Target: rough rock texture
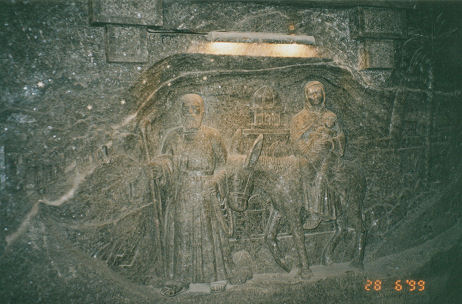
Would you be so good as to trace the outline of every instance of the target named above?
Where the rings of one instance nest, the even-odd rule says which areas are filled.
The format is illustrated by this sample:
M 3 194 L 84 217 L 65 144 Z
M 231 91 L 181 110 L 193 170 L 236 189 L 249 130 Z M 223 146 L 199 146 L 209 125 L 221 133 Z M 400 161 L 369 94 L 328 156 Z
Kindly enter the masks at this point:
M 402 35 L 383 36 L 376 27 L 363 38 L 351 34 L 357 8 L 345 5 L 291 5 L 286 1 L 276 2 L 163 1 L 163 28 L 127 25 L 127 32 L 120 32 L 118 26 L 91 24 L 88 1 L 11 1 L 0 1 L 0 286 L 0 303 L 241 303 L 245 302 L 260 303 L 456 303 L 460 302 L 461 210 L 461 109 L 459 48 L 460 36 L 454 31 L 434 61 L 434 87 L 429 87 L 424 63 L 412 73 L 402 72 L 401 61 L 412 66 L 412 55 L 401 49 L 390 63 L 391 50 L 380 55 L 382 40 L 375 40 L 372 49 L 368 39 L 394 39 Z M 303 85 L 312 79 L 322 81 L 326 90 L 327 108 L 336 114 L 347 139 L 345 158 L 358 161 L 364 170 L 368 186 L 363 209 L 368 233 L 364 273 L 340 263 L 332 266 L 313 266 L 314 278 L 302 281 L 293 273 L 285 274 L 275 262 L 261 237 L 270 207 L 265 201 L 249 201 L 251 211 L 237 215 L 239 228 L 232 242 L 235 253 L 244 250 L 249 253 L 254 278 L 242 286 L 231 286 L 222 294 L 183 293 L 172 299 L 161 296 L 160 250 L 156 244 L 156 231 L 146 163 L 146 147 L 143 143 L 143 128 L 150 131 L 149 148 L 156 153 L 167 129 L 178 126 L 178 95 L 192 92 L 200 94 L 206 103 L 205 124 L 220 131 L 227 148 L 232 147 L 232 137 L 236 129 L 249 126 L 251 119 L 250 106 L 253 94 L 264 85 L 272 87 L 279 95 L 285 124 L 304 107 Z M 286 33 L 292 23 L 295 33 L 315 36 L 320 58 L 276 58 L 187 54 L 192 44 L 205 42 L 202 32 L 225 30 Z M 313 264 L 320 264 L 322 250 L 333 229 L 333 223 L 324 223 L 314 231 L 306 231 L 306 247 Z M 393 282 L 397 280 L 426 280 L 426 292 L 394 291 Z M 352 251 L 352 234 L 348 233 L 335 251 L 334 263 L 347 262 Z M 281 228 L 281 247 L 292 262 L 297 258 L 287 226 L 284 222 Z M 379 66 L 362 66 L 362 49 L 370 47 Z M 384 280 L 382 291 L 364 291 L 367 280 Z M 460 28 L 460 20 L 449 14 L 446 24 Z M 431 16 L 439 8 L 424 9 L 422 15 Z M 408 23 L 418 14 L 407 10 Z M 146 45 L 136 36 L 146 37 Z M 453 6 L 454 15 L 461 7 Z

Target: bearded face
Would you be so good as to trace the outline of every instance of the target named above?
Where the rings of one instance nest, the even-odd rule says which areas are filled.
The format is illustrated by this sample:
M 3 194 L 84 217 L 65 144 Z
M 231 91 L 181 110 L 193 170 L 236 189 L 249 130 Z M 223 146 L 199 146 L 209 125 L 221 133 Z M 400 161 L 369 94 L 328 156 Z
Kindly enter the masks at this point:
M 182 124 L 185 130 L 189 130 L 190 131 L 195 130 L 200 128 L 202 121 L 204 113 L 203 103 L 201 101 L 200 97 L 198 98 L 186 98 L 182 100 L 181 116 L 182 120 Z

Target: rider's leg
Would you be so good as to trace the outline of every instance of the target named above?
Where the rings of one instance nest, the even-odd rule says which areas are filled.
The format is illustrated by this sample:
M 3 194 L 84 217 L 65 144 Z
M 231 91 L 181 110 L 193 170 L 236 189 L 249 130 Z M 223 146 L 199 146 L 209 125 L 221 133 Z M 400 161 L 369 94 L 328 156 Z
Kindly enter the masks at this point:
M 299 275 L 305 278 L 308 278 L 312 276 L 312 273 L 309 267 L 309 261 L 308 256 L 306 250 L 304 233 L 301 221 L 300 221 L 296 214 L 287 213 L 288 217 L 288 221 L 290 225 L 294 242 L 297 250 L 299 261 Z

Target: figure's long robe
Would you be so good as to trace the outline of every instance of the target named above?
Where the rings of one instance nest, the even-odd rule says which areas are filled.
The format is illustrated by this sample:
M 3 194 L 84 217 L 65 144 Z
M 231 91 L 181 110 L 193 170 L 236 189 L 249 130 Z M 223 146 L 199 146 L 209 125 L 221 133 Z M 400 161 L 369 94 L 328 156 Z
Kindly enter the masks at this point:
M 339 157 L 343 155 L 345 140 L 343 132 L 338 127 L 338 135 L 333 140 L 334 145 L 330 147 L 324 143 L 319 142 L 314 135 L 314 130 L 323 123 L 322 118 L 324 114 L 328 111 L 323 104 L 309 110 L 304 109 L 294 116 L 290 125 L 290 140 L 297 154 L 306 158 L 307 162 L 306 167 L 302 169 L 306 204 L 307 212 L 317 214 L 327 219 L 331 219 L 335 218 L 334 209 L 334 205 L 336 197 L 329 183 L 333 182 L 332 175 Z
M 225 163 L 227 154 L 219 133 L 214 129 L 202 126 L 194 136 L 183 133 L 181 128 L 172 129 L 167 135 L 162 146 L 163 163 L 165 179 L 162 184 L 168 189 L 165 214 L 164 235 L 165 261 L 167 276 L 171 279 L 187 282 L 210 282 L 227 279 L 229 271 L 229 252 L 223 230 L 219 226 L 214 213 L 215 203 L 211 196 L 209 184 L 215 171 Z

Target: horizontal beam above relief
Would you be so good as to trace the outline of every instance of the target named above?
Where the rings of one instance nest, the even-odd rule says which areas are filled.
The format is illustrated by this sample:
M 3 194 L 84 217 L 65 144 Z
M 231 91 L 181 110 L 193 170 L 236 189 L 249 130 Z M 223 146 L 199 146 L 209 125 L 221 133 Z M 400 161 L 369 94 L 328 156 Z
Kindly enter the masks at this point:
M 249 32 L 209 32 L 207 36 L 208 39 L 213 42 L 235 42 L 258 43 L 295 43 L 313 45 L 315 44 L 315 39 L 313 36 L 303 35 L 288 35 L 280 33 Z

